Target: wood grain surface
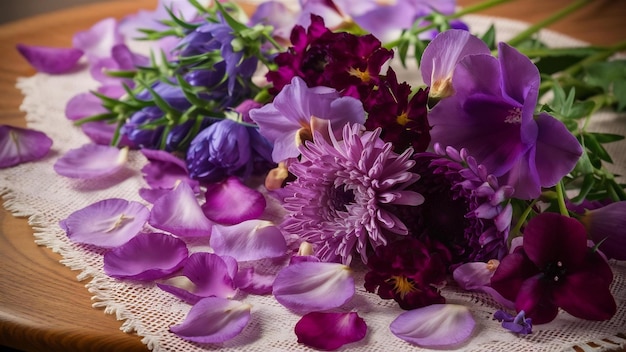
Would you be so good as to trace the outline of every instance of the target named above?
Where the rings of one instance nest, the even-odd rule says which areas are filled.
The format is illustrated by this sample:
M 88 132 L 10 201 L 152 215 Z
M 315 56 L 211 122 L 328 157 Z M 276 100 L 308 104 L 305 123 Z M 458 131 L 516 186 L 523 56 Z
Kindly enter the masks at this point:
M 59 263 L 60 257 L 47 248 L 35 245 L 32 235 L 33 231 L 25 219 L 12 217 L 6 210 L 0 209 L 0 345 L 27 351 L 147 351 L 137 336 L 120 331 L 121 322 L 100 310 L 91 307 L 91 295 L 76 278 L 77 273 Z M 26 43 L 31 45 L 70 46 L 72 36 L 76 31 L 86 29 L 99 20 L 111 16 L 120 18 L 141 8 L 152 9 L 156 6 L 157 0 L 123 0 L 103 2 L 30 18 L 0 26 L 0 124 L 25 126 L 24 114 L 18 109 L 23 97 L 15 87 L 16 78 L 36 73 L 19 55 L 15 49 L 16 43 Z M 549 28 L 598 45 L 608 45 L 625 40 L 626 0 L 596 0 L 590 5 Z M 541 20 L 551 13 L 572 2 L 567 0 L 518 0 L 484 12 L 485 14 L 516 19 L 532 23 Z M 480 2 L 475 0 L 458 0 L 459 5 L 466 6 Z

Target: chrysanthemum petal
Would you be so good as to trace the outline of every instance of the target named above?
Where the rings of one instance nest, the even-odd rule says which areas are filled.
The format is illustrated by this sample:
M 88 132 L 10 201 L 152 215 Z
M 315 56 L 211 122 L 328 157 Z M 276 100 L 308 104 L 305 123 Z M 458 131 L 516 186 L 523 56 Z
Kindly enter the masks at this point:
M 93 144 L 86 144 L 81 147 L 70 150 L 55 162 L 54 166 L 54 170 L 60 175 L 71 178 L 88 179 L 108 176 L 113 174 L 120 170 L 125 164 L 127 160 L 128 150 L 127 148 L 118 149 L 117 147 Z
M 149 223 L 156 228 L 170 232 L 176 236 L 187 237 L 191 237 L 210 236 L 212 230 L 213 224 L 210 220 L 205 217 L 197 200 L 190 186 L 185 183 L 180 183 L 177 187 L 159 198 L 155 201 L 149 219 Z
M 70 240 L 77 243 L 89 244 L 104 248 L 109 248 L 121 246 L 138 234 L 146 222 L 149 216 L 149 211 L 145 206 L 140 203 L 117 198 L 111 198 L 97 202 L 74 212 L 65 219 L 60 222 L 60 226 L 65 230 Z
M 207 186 L 206 197 L 206 203 L 201 207 L 206 217 L 218 223 L 229 225 L 237 224 L 244 221 L 258 218 L 264 212 L 266 205 L 266 201 L 263 194 L 246 186 L 237 177 L 231 176 L 223 182 L 217 183 Z
M 354 281 L 350 268 L 343 264 L 323 262 L 302 262 L 284 267 L 278 274 L 274 282 L 273 293 L 279 303 L 294 311 L 303 313 L 320 310 L 325 310 L 338 307 L 349 301 L 355 293 Z
M 249 321 L 251 305 L 246 303 L 226 299 L 217 297 L 209 297 L 201 300 L 192 307 L 184 322 L 180 324 L 170 327 L 170 331 L 182 338 L 191 341 L 199 343 L 220 343 L 229 340 L 236 336 L 245 328 Z
M 44 157 L 49 151 L 53 142 L 49 137 L 42 132 L 36 131 L 31 129 L 27 129 L 5 125 L 0 125 L 0 168 L 10 167 L 25 162 L 37 160 Z
M 231 256 L 240 261 L 249 261 L 267 258 L 273 258 L 282 256 L 286 253 L 287 247 L 285 239 L 280 229 L 268 221 L 260 220 L 249 220 L 239 224 L 230 226 L 215 226 L 210 241 L 211 246 L 217 254 Z
M 475 326 L 475 321 L 469 309 L 465 306 L 450 304 L 434 304 L 425 307 L 412 310 L 401 314 L 391 323 L 390 328 L 391 332 L 398 337 L 408 342 L 422 347 L 431 348 L 437 348 L 456 345 L 463 343 L 471 336 Z
M 298 342 L 317 349 L 324 350 L 334 350 L 339 348 L 346 344 L 358 341 L 364 338 L 367 332 L 367 326 L 364 320 L 355 312 L 342 313 L 328 312 L 312 312 L 303 316 L 298 322 L 295 327 L 295 332 L 298 337 Z
M 162 282 L 157 284 L 163 290 L 170 293 L 191 304 L 194 304 L 204 297 L 216 296 L 224 298 L 232 298 L 236 292 L 233 279 L 236 272 L 236 262 L 232 258 L 226 257 L 221 257 L 212 253 L 198 252 L 190 255 L 185 264 L 182 272 L 183 276 L 172 277 Z
M 17 49 L 20 53 L 37 71 L 52 74 L 59 74 L 67 72 L 75 67 L 78 61 L 83 56 L 83 51 L 75 48 L 59 48 L 18 44 Z
M 146 281 L 158 279 L 166 276 L 174 272 L 180 268 L 188 255 L 188 251 L 185 243 L 181 240 L 169 235 L 158 233 L 143 233 L 136 236 L 125 244 L 119 247 L 113 249 L 104 255 L 104 270 L 107 275 L 116 278 Z

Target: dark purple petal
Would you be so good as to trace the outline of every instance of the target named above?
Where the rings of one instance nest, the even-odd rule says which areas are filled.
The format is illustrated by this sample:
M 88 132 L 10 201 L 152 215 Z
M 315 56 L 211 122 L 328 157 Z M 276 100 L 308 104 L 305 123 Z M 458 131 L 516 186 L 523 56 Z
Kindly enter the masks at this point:
M 170 331 L 183 339 L 199 343 L 220 343 L 231 339 L 239 334 L 246 326 L 250 319 L 250 313 L 251 305 L 246 303 L 217 297 L 209 297 L 201 300 L 192 307 L 184 322 L 178 325 L 171 326 Z
M 295 327 L 295 332 L 298 337 L 298 342 L 317 349 L 324 350 L 334 350 L 339 348 L 346 344 L 362 340 L 366 336 L 367 330 L 367 326 L 364 320 L 355 312 L 342 313 L 326 312 L 312 312 L 303 316 L 298 322 Z
M 541 275 L 536 275 L 526 280 L 520 288 L 515 303 L 515 309 L 518 311 L 525 311 L 527 315 L 537 324 L 543 324 L 554 320 L 558 313 L 558 307 L 552 299 L 553 287 L 553 283 L 548 280 L 543 279 Z
M 206 217 L 220 224 L 231 225 L 258 218 L 264 212 L 266 205 L 266 201 L 262 193 L 251 188 L 242 183 L 238 177 L 232 176 L 221 182 L 208 185 L 205 195 L 207 201 L 202 205 L 202 209 Z
M 115 198 L 102 200 L 74 212 L 65 219 L 61 221 L 60 225 L 66 232 L 69 239 L 74 242 L 93 245 L 104 248 L 109 248 L 121 246 L 137 235 L 143 227 L 149 216 L 149 210 L 142 203 Z
M 187 183 L 180 183 L 177 187 L 159 198 L 155 201 L 149 219 L 149 223 L 156 228 L 167 231 L 177 236 L 184 237 L 207 237 L 211 235 L 213 224 L 204 214 L 199 204 L 193 191 Z
M 54 169 L 59 175 L 71 178 L 89 179 L 108 176 L 114 174 L 124 167 L 127 160 L 128 152 L 128 148 L 119 148 L 111 146 L 94 144 L 85 144 L 82 147 L 70 150 L 55 162 Z
M 540 271 L 528 258 L 528 257 L 524 254 L 517 251 L 504 257 L 501 261 L 497 269 L 491 279 L 491 286 L 506 299 L 510 301 L 515 301 L 519 291 L 524 282 L 527 278 L 535 275 L 539 275 Z
M 467 340 L 471 336 L 475 326 L 475 322 L 468 307 L 454 304 L 434 304 L 428 306 L 411 310 L 401 314 L 391 323 L 390 328 L 391 332 L 396 336 L 410 343 L 427 348 L 439 348 L 461 344 Z
M 48 154 L 53 142 L 48 136 L 41 132 L 35 130 L 16 127 L 5 125 L 0 125 L 0 168 L 4 168 L 16 165 L 22 163 L 37 160 L 42 158 Z
M 509 97 L 520 103 L 530 100 L 533 110 L 538 96 L 536 91 L 529 95 L 530 91 L 539 87 L 540 81 L 540 77 L 539 72 L 535 64 L 526 56 L 522 54 L 514 48 L 504 42 L 500 42 L 498 46 L 500 66 L 503 74 L 502 76 L 503 90 Z
M 18 44 L 17 48 L 20 53 L 37 71 L 52 74 L 59 74 L 67 72 L 74 68 L 83 54 L 82 50 L 74 48 L 58 48 L 39 46 L 33 46 Z
M 590 236 L 593 241 L 600 244 L 600 249 L 607 257 L 619 260 L 626 260 L 626 230 L 626 215 L 626 201 L 619 201 L 585 213 L 581 218 L 581 222 L 585 225 Z
M 234 258 L 238 261 L 250 261 L 268 258 L 275 258 L 285 255 L 287 251 L 287 247 L 285 239 L 280 229 L 271 222 L 262 220 L 249 220 L 236 225 L 228 226 L 215 226 L 210 240 L 210 245 L 214 250 L 216 254 L 230 256 Z
M 182 267 L 183 262 L 187 259 L 188 251 L 185 243 L 181 240 L 166 234 L 154 233 L 143 233 L 138 235 L 120 247 L 115 248 L 104 254 L 104 270 L 106 274 L 114 278 L 147 281 L 158 279 L 166 276 L 176 271 Z

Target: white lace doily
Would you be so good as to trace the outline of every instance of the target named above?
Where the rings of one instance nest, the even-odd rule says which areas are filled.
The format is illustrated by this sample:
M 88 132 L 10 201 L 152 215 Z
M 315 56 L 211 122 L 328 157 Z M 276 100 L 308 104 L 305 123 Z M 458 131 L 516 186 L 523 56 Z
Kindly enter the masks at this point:
M 45 132 L 55 141 L 51 153 L 43 160 L 0 170 L 0 192 L 4 194 L 5 206 L 17 216 L 29 216 L 35 232 L 35 241 L 61 254 L 63 264 L 80 272 L 78 279 L 92 278 L 86 287 L 94 296 L 96 308 L 100 308 L 122 320 L 121 330 L 128 332 L 135 331 L 151 351 L 200 351 L 217 349 L 243 351 L 306 351 L 311 349 L 297 343 L 293 328 L 300 317 L 286 310 L 270 296 L 247 295 L 243 300 L 253 305 L 251 321 L 241 334 L 228 342 L 217 345 L 199 345 L 182 340 L 168 331 L 169 325 L 181 323 L 191 307 L 151 284 L 140 285 L 112 279 L 103 273 L 103 256 L 70 242 L 58 225 L 59 220 L 65 218 L 72 212 L 100 200 L 115 197 L 143 202 L 136 191 L 145 185 L 139 170 L 146 161 L 139 152 L 131 152 L 129 166 L 113 180 L 100 181 L 75 180 L 57 176 L 52 167 L 56 159 L 69 149 L 79 147 L 89 140 L 64 117 L 65 104 L 73 95 L 98 87 L 85 69 L 78 72 L 56 76 L 37 74 L 32 77 L 19 79 L 18 85 L 25 97 L 21 109 L 26 112 L 28 126 Z M 626 333 L 626 262 L 611 263 L 615 276 L 612 289 L 618 305 L 618 311 L 610 321 L 594 322 L 577 319 L 562 311 L 552 323 L 536 326 L 532 334 L 518 337 L 501 328 L 500 323 L 492 319 L 493 313 L 500 306 L 485 295 L 465 292 L 449 287 L 442 292 L 448 302 L 470 306 L 477 322 L 474 337 L 466 344 L 457 348 L 464 351 L 551 351 L 570 350 L 597 351 L 626 346 L 626 340 L 615 335 Z M 394 301 L 386 301 L 363 289 L 363 272 L 356 271 L 357 293 L 347 308 L 358 312 L 367 321 L 368 333 L 364 340 L 344 347 L 351 351 L 381 351 L 423 350 L 394 337 L 389 330 L 389 323 L 402 312 Z M 523 23 L 480 16 L 467 16 L 466 19 L 475 33 L 483 33 L 491 23 L 495 22 L 501 40 L 505 40 L 526 27 Z M 600 131 L 626 134 L 626 116 L 606 113 L 597 116 L 595 128 Z M 578 45 L 582 42 L 545 30 L 541 35 L 543 40 L 553 45 Z M 623 143 L 609 146 L 616 164 L 623 171 L 626 164 L 626 147 Z

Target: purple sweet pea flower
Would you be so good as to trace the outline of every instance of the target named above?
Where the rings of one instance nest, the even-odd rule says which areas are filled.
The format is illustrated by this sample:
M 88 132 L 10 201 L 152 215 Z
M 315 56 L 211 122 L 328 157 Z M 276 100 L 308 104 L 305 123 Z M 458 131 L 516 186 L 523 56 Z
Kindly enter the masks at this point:
M 433 125 L 431 133 L 433 142 L 457 148 L 466 148 L 470 154 L 502 183 L 513 186 L 515 190 L 514 197 L 524 199 L 538 198 L 542 187 L 552 187 L 565 175 L 572 170 L 583 151 L 576 139 L 560 121 L 545 113 L 534 116 L 534 111 L 537 103 L 540 80 L 538 69 L 529 59 L 505 43 L 500 43 L 498 59 L 484 54 L 466 56 L 459 61 L 452 77 L 452 84 L 455 94 L 440 101 L 431 111 L 430 120 Z
M 0 125 L 0 168 L 4 168 L 13 166 L 22 163 L 40 159 L 47 155 L 51 148 L 53 141 L 46 135 L 42 132 L 34 130 L 4 125 Z
M 616 303 L 609 288 L 613 278 L 613 273 L 605 258 L 599 252 L 587 247 L 587 236 L 584 226 L 576 220 L 553 213 L 542 213 L 529 221 L 524 231 L 523 244 L 508 255 L 502 259 L 491 280 L 491 286 L 507 299 L 515 302 L 516 311 L 523 310 L 537 325 L 552 321 L 557 316 L 558 306 L 575 317 L 591 320 L 608 320 L 616 313 Z
M 502 323 L 502 327 L 515 333 L 523 335 L 530 334 L 532 333 L 532 319 L 525 317 L 525 313 L 522 309 L 515 317 L 504 311 L 499 310 L 494 313 L 494 318 Z

